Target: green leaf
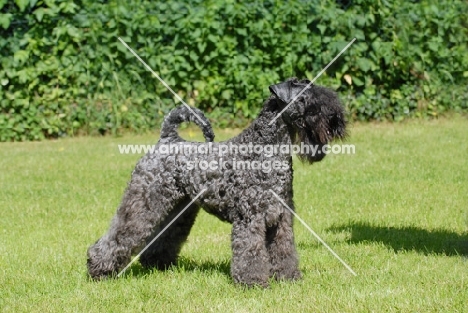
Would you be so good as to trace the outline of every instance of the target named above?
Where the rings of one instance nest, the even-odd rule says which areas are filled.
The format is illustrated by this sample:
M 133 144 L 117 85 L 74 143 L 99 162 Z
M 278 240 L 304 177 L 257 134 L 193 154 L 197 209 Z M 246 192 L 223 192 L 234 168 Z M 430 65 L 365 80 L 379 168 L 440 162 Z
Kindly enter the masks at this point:
M 232 94 L 232 90 L 228 89 L 224 90 L 221 94 L 221 98 L 224 99 L 228 100 L 230 99 Z
M 242 28 L 237 28 L 239 29 L 236 29 L 237 34 L 238 34 L 242 36 L 247 36 L 247 32 L 246 29 Z
M 29 0 L 15 0 L 15 2 L 20 9 L 21 13 L 22 12 L 25 10 L 29 3 Z
M 190 51 L 189 56 L 192 61 L 197 62 L 198 60 L 198 54 L 193 51 Z
M 13 15 L 11 14 L 0 14 L 0 26 L 4 27 L 3 28 L 3 29 L 7 29 L 10 25 L 11 20 Z
M 354 85 L 359 86 L 363 86 L 364 84 L 363 80 L 355 76 L 353 78 L 352 76 L 352 81 Z
M 45 9 L 43 8 L 40 8 L 36 9 L 33 13 L 36 17 L 36 19 L 40 22 L 42 21 L 43 17 L 43 16 L 45 13 Z
M 203 53 L 204 52 L 207 45 L 205 42 L 198 42 L 197 45 L 199 52 L 199 53 Z
M 1 10 L 4 6 L 8 1 L 9 0 L 0 0 L 0 8 Z
M 370 70 L 373 64 L 369 59 L 365 58 L 360 58 L 357 60 L 357 64 L 360 69 L 365 72 L 366 72 Z
M 29 57 L 29 52 L 24 50 L 19 50 L 14 53 L 14 60 L 20 64 L 22 64 L 26 62 L 26 61 Z
M 75 38 L 79 38 L 81 34 L 78 30 L 78 29 L 72 26 L 71 26 L 67 28 L 67 32 L 70 37 Z

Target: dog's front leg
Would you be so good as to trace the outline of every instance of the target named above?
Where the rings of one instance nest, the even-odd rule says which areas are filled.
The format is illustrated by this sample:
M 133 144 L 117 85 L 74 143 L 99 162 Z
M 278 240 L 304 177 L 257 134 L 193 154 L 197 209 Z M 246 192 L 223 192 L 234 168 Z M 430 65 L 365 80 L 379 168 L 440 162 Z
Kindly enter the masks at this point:
M 269 254 L 271 265 L 271 276 L 278 280 L 295 280 L 299 279 L 303 276 L 298 268 L 298 258 L 294 242 L 292 215 L 289 211 L 285 211 L 280 216 L 277 224 L 267 229 L 267 249 Z
M 265 243 L 266 228 L 264 218 L 258 214 L 257 216 L 240 218 L 233 223 L 232 236 L 232 246 L 233 254 L 231 266 L 231 274 L 235 283 L 251 287 L 257 285 L 264 287 L 268 287 L 268 282 L 270 270 L 269 258 Z

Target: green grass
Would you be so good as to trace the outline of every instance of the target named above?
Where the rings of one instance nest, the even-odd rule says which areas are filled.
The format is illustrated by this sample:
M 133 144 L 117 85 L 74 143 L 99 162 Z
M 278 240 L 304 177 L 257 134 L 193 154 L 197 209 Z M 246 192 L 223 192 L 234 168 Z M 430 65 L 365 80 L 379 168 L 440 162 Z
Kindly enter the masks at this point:
M 187 243 L 183 248 L 179 265 L 165 272 L 146 271 L 136 262 L 122 279 L 97 282 L 90 281 L 86 274 L 86 248 L 105 232 L 119 202 L 138 155 L 119 155 L 117 144 L 155 143 L 158 134 L 117 138 L 78 138 L 44 142 L 0 144 L 0 312 L 133 312 L 368 312 L 461 312 L 466 310 L 468 297 L 468 244 L 467 227 L 468 195 L 468 121 L 460 117 L 427 122 L 413 121 L 400 124 L 368 124 L 351 126 L 349 142 L 356 145 L 356 155 L 330 155 L 322 162 L 311 166 L 295 163 L 295 200 L 297 212 L 359 275 L 354 277 L 296 221 L 295 226 L 296 238 L 304 279 L 296 283 L 272 283 L 270 288 L 245 290 L 233 285 L 229 276 L 230 250 L 230 226 L 205 213 L 199 216 Z M 217 131 L 218 138 L 231 137 L 236 131 Z

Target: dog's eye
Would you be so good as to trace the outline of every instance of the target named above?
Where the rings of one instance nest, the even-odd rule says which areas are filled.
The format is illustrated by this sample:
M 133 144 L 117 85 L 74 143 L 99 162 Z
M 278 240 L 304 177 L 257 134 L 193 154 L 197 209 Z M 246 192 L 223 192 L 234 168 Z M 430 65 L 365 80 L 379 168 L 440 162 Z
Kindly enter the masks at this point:
M 297 118 L 296 121 L 297 124 L 303 127 L 305 127 L 305 123 L 303 118 Z
M 320 110 L 319 108 L 315 107 L 311 106 L 313 107 L 309 107 L 306 109 L 306 113 L 308 113 L 314 115 L 318 114 Z

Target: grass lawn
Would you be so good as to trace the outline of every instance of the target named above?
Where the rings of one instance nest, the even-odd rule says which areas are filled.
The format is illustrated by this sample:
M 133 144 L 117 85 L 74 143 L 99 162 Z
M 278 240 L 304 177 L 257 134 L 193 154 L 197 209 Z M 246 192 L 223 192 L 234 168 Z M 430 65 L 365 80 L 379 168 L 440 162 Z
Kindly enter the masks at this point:
M 165 272 L 143 270 L 137 261 L 122 278 L 100 282 L 89 281 L 86 272 L 86 249 L 105 232 L 117 207 L 138 155 L 120 155 L 117 144 L 150 144 L 157 141 L 157 134 L 116 138 L 76 138 L 44 142 L 0 144 L 0 311 L 7 312 L 283 312 L 465 312 L 468 307 L 468 119 L 460 117 L 430 121 L 413 121 L 397 124 L 359 124 L 350 126 L 350 137 L 347 142 L 356 146 L 356 155 L 331 155 L 312 167 L 295 162 L 295 200 L 297 213 L 359 274 L 354 278 L 299 222 L 295 223 L 296 240 L 304 279 L 296 283 L 272 283 L 269 289 L 244 289 L 234 286 L 229 276 L 230 256 L 230 226 L 205 213 L 200 215 L 184 248 L 178 265 Z M 232 136 L 235 132 L 218 130 L 216 134 L 221 139 Z M 191 131 L 185 131 L 185 136 L 192 136 Z

